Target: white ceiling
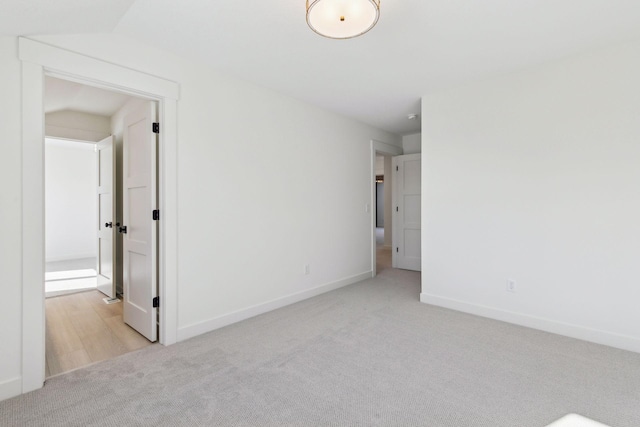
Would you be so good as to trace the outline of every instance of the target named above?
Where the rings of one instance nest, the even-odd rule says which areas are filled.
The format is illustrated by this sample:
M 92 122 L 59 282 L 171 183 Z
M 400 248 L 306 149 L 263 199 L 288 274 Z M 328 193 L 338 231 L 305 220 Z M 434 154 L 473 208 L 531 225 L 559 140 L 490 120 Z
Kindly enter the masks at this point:
M 19 35 L 54 34 L 97 32 L 111 32 L 135 0 L 0 0 L 0 35 Z
M 419 132 L 420 120 L 407 121 L 406 114 L 419 112 L 419 99 L 430 92 L 509 72 L 595 48 L 640 38 L 640 0 L 381 0 L 381 19 L 374 29 L 362 37 L 348 40 L 331 40 L 319 36 L 307 28 L 305 18 L 305 0 L 240 1 L 236 0 L 90 0 L 1 0 L 0 5 L 0 32 L 13 35 L 112 31 L 208 64 L 218 70 L 295 97 L 398 134 Z
M 45 77 L 44 112 L 49 113 L 60 111 L 77 111 L 110 117 L 118 111 L 130 98 L 128 95 L 122 94 L 51 77 Z

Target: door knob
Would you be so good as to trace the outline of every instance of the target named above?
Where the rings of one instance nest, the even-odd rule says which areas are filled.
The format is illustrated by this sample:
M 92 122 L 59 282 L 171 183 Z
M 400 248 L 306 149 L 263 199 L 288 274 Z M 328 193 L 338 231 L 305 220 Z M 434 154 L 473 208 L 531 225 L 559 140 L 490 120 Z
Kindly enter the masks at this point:
M 105 223 L 105 227 L 108 228 L 112 228 L 113 226 L 112 222 L 107 222 L 109 223 Z
M 118 231 L 123 234 L 126 234 L 127 232 L 127 226 L 122 226 L 120 227 L 119 227 Z

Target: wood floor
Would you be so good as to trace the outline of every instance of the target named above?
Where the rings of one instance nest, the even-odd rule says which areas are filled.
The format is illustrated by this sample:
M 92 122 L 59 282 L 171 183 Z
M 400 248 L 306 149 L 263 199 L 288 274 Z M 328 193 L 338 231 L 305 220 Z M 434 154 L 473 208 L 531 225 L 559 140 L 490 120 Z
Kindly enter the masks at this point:
M 122 321 L 122 303 L 105 304 L 103 300 L 104 295 L 98 291 L 89 291 L 45 299 L 46 315 L 46 378 L 103 360 L 109 359 L 153 344 Z
M 392 254 L 391 247 L 384 247 L 384 228 L 376 228 L 376 270 L 377 274 L 381 273 L 383 270 L 392 268 Z

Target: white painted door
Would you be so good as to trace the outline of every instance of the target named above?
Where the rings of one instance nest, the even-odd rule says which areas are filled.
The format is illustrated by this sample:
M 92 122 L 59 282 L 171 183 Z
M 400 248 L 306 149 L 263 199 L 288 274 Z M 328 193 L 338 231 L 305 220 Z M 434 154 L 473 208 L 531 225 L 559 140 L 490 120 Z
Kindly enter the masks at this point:
M 419 271 L 421 270 L 421 154 L 412 154 L 393 157 L 392 169 L 395 174 L 395 186 L 393 208 L 394 229 L 393 234 L 393 266 L 396 268 Z
M 151 341 L 157 341 L 157 308 L 153 308 L 153 300 L 157 295 L 157 221 L 153 220 L 152 212 L 157 208 L 157 135 L 151 129 L 156 117 L 156 105 L 151 101 L 125 117 L 123 135 L 123 222 L 119 230 L 123 238 L 123 317 L 125 322 Z
M 115 163 L 116 157 L 114 151 L 113 137 L 109 136 L 96 144 L 97 182 L 97 271 L 97 289 L 110 298 L 115 298 L 115 282 L 114 278 L 116 254 L 115 235 L 116 228 L 115 223 L 115 210 L 116 206 L 115 199 Z

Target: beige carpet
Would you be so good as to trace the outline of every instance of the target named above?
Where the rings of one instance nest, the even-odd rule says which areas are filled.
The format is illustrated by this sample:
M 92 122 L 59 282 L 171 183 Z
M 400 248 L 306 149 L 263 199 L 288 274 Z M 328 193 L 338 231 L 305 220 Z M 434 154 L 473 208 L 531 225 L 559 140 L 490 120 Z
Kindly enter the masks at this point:
M 133 425 L 293 426 L 431 426 L 542 427 L 572 411 L 615 427 L 640 427 L 640 355 L 434 307 L 419 303 L 419 273 L 386 269 L 377 277 L 213 332 L 170 347 L 155 346 L 49 380 L 42 390 L 0 403 L 0 426 Z

